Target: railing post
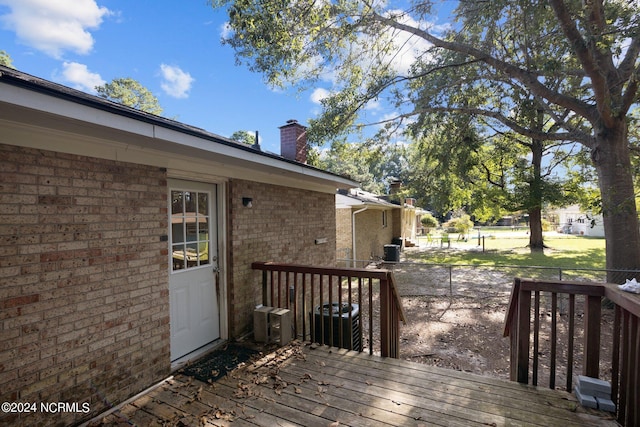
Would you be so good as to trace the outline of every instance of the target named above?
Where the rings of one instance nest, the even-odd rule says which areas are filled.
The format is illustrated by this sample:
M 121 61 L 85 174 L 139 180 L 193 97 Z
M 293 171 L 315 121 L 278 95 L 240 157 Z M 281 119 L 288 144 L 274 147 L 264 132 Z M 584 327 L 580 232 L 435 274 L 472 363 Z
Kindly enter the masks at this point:
M 585 340 L 584 347 L 585 354 L 584 369 L 584 375 L 595 378 L 599 378 L 600 345 L 601 311 L 601 296 L 586 296 L 586 301 L 584 325 L 584 336 Z
M 530 326 L 531 296 L 531 291 L 521 289 L 518 297 L 517 326 L 514 333 L 517 334 L 517 345 L 516 354 L 517 358 L 516 373 L 516 380 L 521 383 L 528 384 L 528 366 L 529 360 Z
M 262 271 L 262 302 L 263 306 L 268 306 L 268 300 L 267 293 L 268 285 L 268 281 L 267 276 L 268 278 L 268 273 L 266 269 Z
M 380 279 L 380 311 L 381 355 L 383 357 L 389 357 L 390 353 L 390 338 L 389 323 L 390 321 L 388 311 L 390 306 L 389 295 L 389 290 L 388 275 L 384 279 Z

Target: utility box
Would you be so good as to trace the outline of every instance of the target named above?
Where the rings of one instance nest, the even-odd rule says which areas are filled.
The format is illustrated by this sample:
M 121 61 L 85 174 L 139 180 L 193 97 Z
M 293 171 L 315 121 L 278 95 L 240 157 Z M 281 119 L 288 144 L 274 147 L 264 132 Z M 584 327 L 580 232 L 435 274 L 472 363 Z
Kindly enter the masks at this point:
M 254 338 L 256 342 L 269 343 L 277 343 L 281 346 L 288 344 L 292 339 L 292 318 L 291 311 L 287 309 L 263 306 L 255 309 L 254 314 Z
M 359 304 L 340 304 L 336 303 L 326 303 L 321 306 L 316 306 L 313 315 L 314 317 L 312 325 L 313 331 L 312 335 L 315 342 L 337 347 L 359 351 L 362 351 Z
M 399 245 L 391 244 L 389 245 L 384 245 L 384 261 L 391 262 L 399 262 L 400 260 L 400 250 L 401 246 Z

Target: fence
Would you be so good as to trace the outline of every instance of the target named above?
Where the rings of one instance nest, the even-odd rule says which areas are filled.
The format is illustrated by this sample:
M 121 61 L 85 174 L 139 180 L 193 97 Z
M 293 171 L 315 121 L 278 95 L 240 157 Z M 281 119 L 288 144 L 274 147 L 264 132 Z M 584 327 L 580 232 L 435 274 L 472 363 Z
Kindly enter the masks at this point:
M 443 264 L 401 261 L 397 263 L 387 262 L 379 260 L 361 260 L 355 261 L 355 265 L 360 268 L 371 266 L 388 269 L 394 272 L 397 287 L 401 296 L 438 296 L 481 297 L 505 297 L 505 304 L 508 299 L 515 277 L 523 277 L 540 280 L 579 281 L 579 282 L 606 283 L 608 270 L 619 274 L 620 278 L 619 282 L 624 284 L 624 277 L 635 275 L 640 282 L 640 270 L 612 270 L 584 268 L 549 267 L 533 266 L 450 264 Z M 354 261 L 347 259 L 338 260 L 338 265 L 354 265 Z

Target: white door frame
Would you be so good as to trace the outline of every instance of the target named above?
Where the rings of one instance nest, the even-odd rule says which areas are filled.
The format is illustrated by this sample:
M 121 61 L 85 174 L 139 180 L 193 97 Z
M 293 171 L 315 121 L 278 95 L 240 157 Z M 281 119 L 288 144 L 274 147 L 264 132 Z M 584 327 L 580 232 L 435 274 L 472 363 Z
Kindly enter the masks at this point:
M 228 189 L 227 181 L 225 179 L 213 176 L 207 176 L 182 171 L 168 170 L 167 175 L 168 180 L 167 189 L 169 195 L 170 189 L 176 185 L 187 185 L 191 183 L 213 185 L 217 186 L 216 198 L 214 201 L 216 211 L 215 214 L 217 223 L 211 225 L 217 228 L 218 274 L 217 278 L 220 340 L 227 340 L 229 331 L 228 314 L 227 247 L 227 203 L 226 196 Z M 168 238 L 168 270 L 169 278 L 172 273 L 172 252 L 170 246 L 172 239 Z M 168 200 L 168 218 L 171 214 L 170 200 Z M 169 220 L 168 230 L 169 236 L 171 224 Z

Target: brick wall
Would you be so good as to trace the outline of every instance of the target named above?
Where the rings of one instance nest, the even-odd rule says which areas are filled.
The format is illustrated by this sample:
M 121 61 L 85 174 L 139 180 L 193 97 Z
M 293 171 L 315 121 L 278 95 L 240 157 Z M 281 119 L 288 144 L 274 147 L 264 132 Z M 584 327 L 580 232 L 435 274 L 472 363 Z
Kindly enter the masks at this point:
M 62 425 L 98 415 L 110 402 L 118 403 L 163 378 L 170 370 L 167 244 L 159 238 L 167 233 L 166 173 L 158 168 L 4 145 L 0 145 L 0 343 L 0 402 L 87 402 L 90 406 L 90 413 L 37 414 L 17 416 L 0 413 L 0 423 L 32 425 Z
M 301 125 L 295 120 L 289 120 L 286 125 L 280 127 L 281 145 L 281 155 L 286 158 L 297 161 L 301 163 L 307 163 L 307 156 L 308 148 L 307 144 L 306 127 Z
M 251 263 L 255 261 L 271 261 L 326 266 L 335 266 L 336 233 L 335 222 L 335 195 L 295 189 L 240 180 L 233 180 L 229 183 L 228 204 L 230 210 L 229 217 L 228 238 L 230 250 L 229 257 L 230 271 L 228 276 L 229 284 L 230 337 L 238 337 L 252 330 L 253 312 L 255 305 L 261 303 L 261 273 L 251 270 Z M 242 205 L 242 197 L 252 198 L 252 208 L 247 208 Z M 317 238 L 327 238 L 327 244 L 314 244 Z
M 340 209 L 336 209 L 336 251 L 338 259 L 352 259 L 352 248 L 353 244 L 352 239 L 352 212 L 351 208 L 342 208 Z
M 383 210 L 369 209 L 356 215 L 356 258 L 359 260 L 367 260 L 373 257 L 384 257 L 384 245 L 391 243 L 393 238 L 397 236 L 394 233 L 394 223 L 395 217 L 392 212 L 399 209 L 392 209 L 386 210 L 387 214 L 387 225 L 383 226 L 382 214 Z
M 392 237 L 399 237 L 403 236 L 403 231 L 402 229 L 404 225 L 403 217 L 402 219 L 404 209 L 393 209 L 390 214 L 391 214 L 390 218 L 390 225 L 392 228 Z

